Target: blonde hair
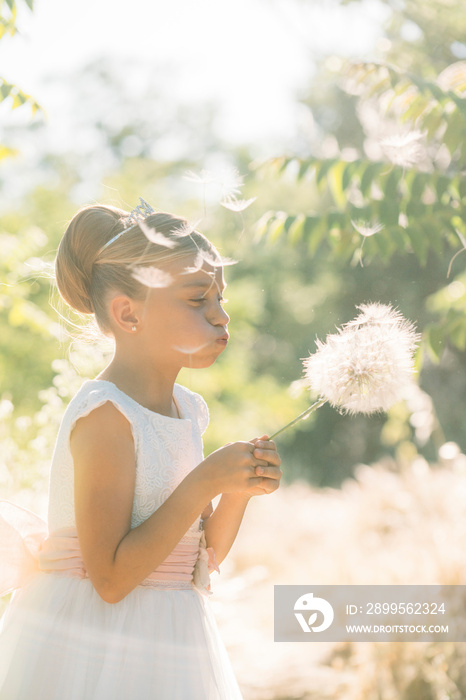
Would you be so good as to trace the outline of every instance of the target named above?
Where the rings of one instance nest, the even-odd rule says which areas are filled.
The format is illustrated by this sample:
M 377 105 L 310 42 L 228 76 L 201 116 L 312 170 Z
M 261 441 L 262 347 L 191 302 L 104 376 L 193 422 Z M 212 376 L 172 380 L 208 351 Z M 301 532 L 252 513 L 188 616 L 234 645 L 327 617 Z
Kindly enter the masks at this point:
M 67 304 L 80 313 L 93 314 L 102 331 L 110 331 L 107 304 L 107 299 L 109 291 L 118 291 L 134 299 L 144 299 L 148 288 L 133 277 L 134 267 L 157 266 L 183 256 L 194 256 L 203 251 L 216 260 L 221 260 L 218 252 L 208 239 L 200 233 L 190 229 L 186 219 L 166 212 L 157 212 L 147 217 L 143 222 L 149 227 L 175 243 L 171 248 L 151 242 L 138 225 L 131 227 L 107 247 L 103 248 L 107 242 L 127 227 L 128 212 L 111 206 L 93 205 L 82 208 L 72 219 L 59 245 L 55 262 L 55 277 L 60 294 Z

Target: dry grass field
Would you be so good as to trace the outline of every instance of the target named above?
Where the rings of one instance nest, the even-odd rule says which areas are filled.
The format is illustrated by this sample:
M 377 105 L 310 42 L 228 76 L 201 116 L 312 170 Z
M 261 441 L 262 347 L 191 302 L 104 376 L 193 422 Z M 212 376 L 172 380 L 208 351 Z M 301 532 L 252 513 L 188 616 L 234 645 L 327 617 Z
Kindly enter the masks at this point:
M 437 465 L 430 465 L 420 458 L 402 467 L 390 461 L 356 468 L 355 478 L 343 483 L 341 489 L 316 489 L 302 482 L 283 487 L 270 497 L 256 497 L 249 504 L 241 530 L 227 560 L 221 564 L 221 574 L 212 574 L 212 587 L 215 594 L 210 600 L 246 700 L 464 700 L 466 696 L 466 643 L 415 643 L 393 642 L 365 643 L 273 643 L 273 584 L 466 584 L 466 458 L 451 447 L 443 452 L 450 457 Z

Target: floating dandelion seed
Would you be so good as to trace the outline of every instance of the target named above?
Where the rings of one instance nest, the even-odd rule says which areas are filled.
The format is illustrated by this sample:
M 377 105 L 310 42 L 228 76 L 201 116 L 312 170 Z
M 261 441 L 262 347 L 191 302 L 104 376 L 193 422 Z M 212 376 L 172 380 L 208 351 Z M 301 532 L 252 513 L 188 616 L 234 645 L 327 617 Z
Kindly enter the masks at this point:
M 243 177 L 236 168 L 226 168 L 217 172 L 212 172 L 204 169 L 198 174 L 191 171 L 187 171 L 184 176 L 185 179 L 198 184 L 209 185 L 215 184 L 221 187 L 223 198 L 240 194 L 243 184 Z
M 134 267 L 132 277 L 142 284 L 150 288 L 161 288 L 169 286 L 173 281 L 173 277 L 167 272 L 156 267 L 152 266 L 148 267 L 143 266 L 139 267 Z
M 243 199 L 239 200 L 235 197 L 230 195 L 221 201 L 220 204 L 225 208 L 238 213 L 243 211 L 249 207 L 257 198 L 255 197 L 245 200 Z
M 180 274 L 192 274 L 197 272 L 202 268 L 204 263 L 204 259 L 200 252 L 198 252 L 195 257 L 192 265 L 190 266 L 185 267 L 182 273 Z
M 407 133 L 387 138 L 379 143 L 384 149 L 388 158 L 393 164 L 398 165 L 404 168 L 412 166 L 422 160 L 424 153 L 424 149 L 420 141 L 425 134 L 418 131 L 412 131 Z
M 209 265 L 213 267 L 217 267 L 222 266 L 222 267 L 237 264 L 236 260 L 219 255 L 218 257 L 212 254 L 207 251 L 201 251 L 201 255 L 204 261 Z
M 357 232 L 364 237 L 369 237 L 378 233 L 384 228 L 384 225 L 379 222 L 375 222 L 372 224 L 369 222 L 361 221 L 357 221 L 351 220 L 351 223 Z
M 197 227 L 201 220 L 200 219 L 193 223 L 188 222 L 182 223 L 179 227 L 173 228 L 171 232 L 174 236 L 181 237 L 186 237 L 190 235 L 196 231 Z
M 306 380 L 312 392 L 319 395 L 318 401 L 285 427 L 275 433 L 272 437 L 309 415 L 326 402 L 338 409 L 351 414 L 360 413 L 368 414 L 379 411 L 386 411 L 395 403 L 403 398 L 407 386 L 411 383 L 414 370 L 414 353 L 419 336 L 410 322 L 404 319 L 400 312 L 387 305 L 375 303 L 359 306 L 361 313 L 352 321 L 344 325 L 337 333 L 328 335 L 325 343 L 317 340 L 317 352 L 303 360 Z
M 153 228 L 149 226 L 143 221 L 138 222 L 139 227 L 142 231 L 148 240 L 153 243 L 170 249 L 175 247 L 177 243 L 173 240 L 168 238 L 163 234 L 157 231 Z
M 233 197 L 240 194 L 243 184 L 243 176 L 241 176 L 237 168 L 225 168 L 224 170 L 220 171 L 214 179 L 222 188 L 223 198 Z
M 235 260 L 221 256 L 216 256 L 204 250 L 199 250 L 195 257 L 192 265 L 185 268 L 182 274 L 192 274 L 202 269 L 205 263 L 214 268 L 216 268 L 231 265 L 238 263 Z M 214 274 L 207 272 L 206 270 L 206 274 Z
M 212 176 L 209 171 L 202 169 L 199 174 L 192 171 L 186 171 L 183 179 L 200 184 L 209 184 L 212 180 Z

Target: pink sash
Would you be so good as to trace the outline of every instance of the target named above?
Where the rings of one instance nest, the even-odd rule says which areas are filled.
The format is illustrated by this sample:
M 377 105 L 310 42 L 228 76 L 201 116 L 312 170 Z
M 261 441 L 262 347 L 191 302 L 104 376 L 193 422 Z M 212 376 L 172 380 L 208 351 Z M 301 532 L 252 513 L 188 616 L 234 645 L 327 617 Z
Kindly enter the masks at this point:
M 65 575 L 83 579 L 88 577 L 81 554 L 76 528 L 63 528 L 47 536 L 47 526 L 43 520 L 30 511 L 5 501 L 0 501 L 0 597 L 24 585 L 30 577 L 39 572 Z M 202 531 L 199 543 L 178 543 L 168 556 L 140 585 L 158 588 L 188 588 L 192 585 L 205 595 L 212 595 L 209 574 L 215 570 L 220 573 L 213 547 L 206 547 L 205 533 Z M 163 582 L 172 582 L 171 586 L 164 585 Z

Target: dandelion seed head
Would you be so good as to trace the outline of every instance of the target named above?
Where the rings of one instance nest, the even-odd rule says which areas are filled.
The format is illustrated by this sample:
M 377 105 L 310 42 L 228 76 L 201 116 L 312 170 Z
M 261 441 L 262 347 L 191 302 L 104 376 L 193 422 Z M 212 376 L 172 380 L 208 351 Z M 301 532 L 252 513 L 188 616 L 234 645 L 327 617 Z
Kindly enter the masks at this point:
M 132 277 L 142 284 L 150 288 L 161 288 L 169 286 L 173 281 L 172 275 L 165 271 L 153 266 L 142 266 L 133 268 Z
M 336 333 L 327 336 L 325 344 L 317 340 L 317 351 L 303 361 L 307 381 L 311 390 L 327 400 L 332 406 L 351 414 L 360 413 L 368 414 L 378 411 L 386 411 L 395 403 L 403 398 L 407 385 L 413 381 L 414 363 L 413 356 L 419 336 L 410 322 L 405 320 L 400 312 L 387 305 L 379 304 L 369 304 L 358 307 L 361 311 L 358 317 L 346 324 Z

